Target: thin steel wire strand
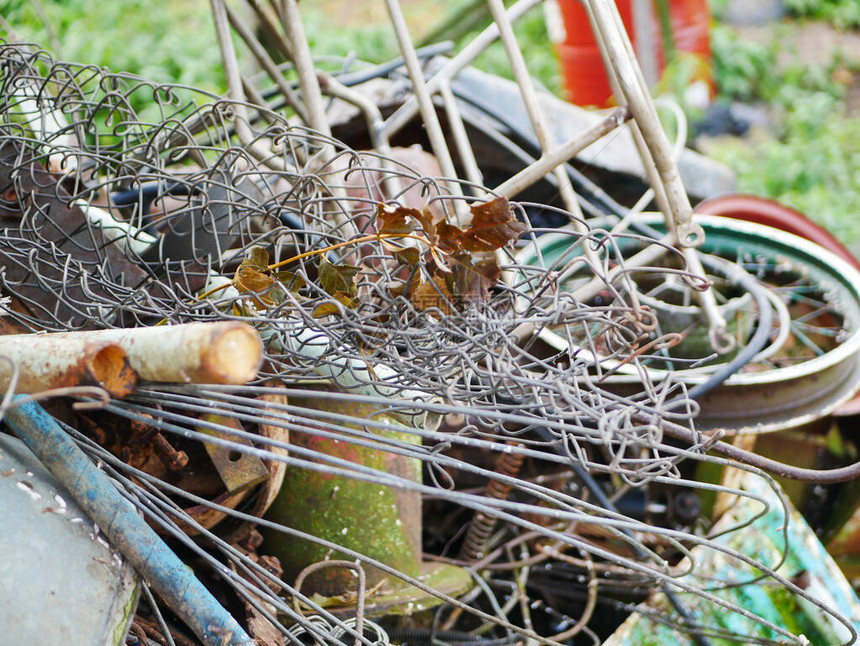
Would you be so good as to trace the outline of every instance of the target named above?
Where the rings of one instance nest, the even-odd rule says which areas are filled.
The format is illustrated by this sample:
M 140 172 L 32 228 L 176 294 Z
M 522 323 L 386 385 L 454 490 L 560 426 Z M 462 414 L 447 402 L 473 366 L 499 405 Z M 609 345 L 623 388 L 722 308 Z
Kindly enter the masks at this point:
M 371 562 L 372 564 L 372 561 Z
M 360 343 L 368 343 L 368 334 L 361 334 L 367 330 L 363 329 L 354 329 L 358 326 L 354 326 L 352 330 Z M 467 338 L 474 335 L 475 330 L 458 330 L 452 331 L 462 338 Z M 451 371 L 462 371 L 463 367 L 463 361 L 458 361 L 456 356 L 451 364 Z M 427 356 L 434 356 L 438 357 L 438 345 L 433 345 L 423 353 Z M 408 347 L 409 354 L 415 355 L 419 349 L 413 344 Z M 166 314 L 168 319 L 172 321 L 177 320 L 177 317 L 170 312 L 160 312 L 160 314 Z M 220 114 L 226 111 L 223 107 L 224 101 L 215 105 L 223 106 L 213 114 Z M 412 335 L 401 335 L 401 339 L 411 340 Z M 178 213 L 179 218 L 186 213 L 180 209 Z M 366 325 L 367 321 L 371 316 L 361 322 Z M 249 163 L 249 159 L 246 158 L 242 161 Z M 379 346 L 388 345 L 385 343 L 380 343 Z M 446 376 L 444 372 L 437 376 Z M 373 169 L 373 172 L 379 172 L 378 169 Z M 371 311 L 371 315 L 377 312 Z M 467 363 L 469 358 L 465 357 Z M 378 331 L 379 326 L 374 330 Z M 464 357 L 459 357 L 459 359 L 463 359 Z M 439 336 L 434 334 L 434 337 Z
M 376 447 L 381 450 L 392 452 L 400 452 L 407 455 L 412 451 L 414 457 L 427 461 L 436 460 L 445 460 L 444 456 L 420 450 L 416 451 L 415 446 L 405 442 L 398 442 L 390 440 L 379 442 L 374 438 L 361 441 L 362 433 L 356 433 L 347 427 L 342 427 L 327 425 L 327 428 L 332 429 L 336 433 L 327 432 L 311 426 L 293 424 L 283 426 L 292 431 L 311 432 L 318 436 L 326 436 L 337 437 L 360 446 Z M 538 494 L 537 490 L 532 487 L 525 488 L 523 483 L 514 478 L 507 478 L 501 475 L 477 468 L 475 468 L 476 472 L 498 480 L 503 481 L 512 486 L 522 487 L 523 491 L 531 490 L 531 494 Z M 253 435 L 237 431 L 227 426 L 203 423 L 226 435 L 230 434 L 241 437 L 249 438 Z M 600 513 L 607 515 L 606 510 L 602 511 L 599 507 L 580 502 L 565 496 L 564 500 L 585 508 L 591 513 Z M 559 495 L 551 490 L 545 490 L 552 498 L 543 498 L 548 502 L 552 499 L 557 506 L 562 499 L 558 498 Z M 236 450 L 249 450 L 238 445 L 232 444 L 226 440 L 220 440 L 227 446 Z M 275 446 L 280 443 L 259 438 L 260 443 Z M 305 449 L 293 447 L 293 453 L 308 454 Z M 608 516 L 624 521 L 624 517 L 614 514 Z M 405 485 L 401 479 L 393 483 L 399 486 Z M 644 527 L 640 525 L 633 528 L 641 532 Z M 757 500 L 766 508 L 764 501 L 753 496 Z M 291 409 L 293 419 L 295 416 L 295 407 Z M 311 417 L 307 420 L 312 423 L 317 420 Z M 174 433 L 180 430 L 176 427 L 172 427 Z M 170 429 L 170 425 L 164 425 L 164 429 Z M 461 465 L 461 468 L 468 468 L 470 465 Z M 276 421 L 270 410 L 269 416 Z M 318 411 L 307 411 L 312 415 Z M 387 428 L 382 423 L 379 428 Z M 342 465 L 347 465 L 342 461 L 338 461 Z M 173 415 L 174 419 L 182 417 Z M 373 424 L 368 420 L 367 425 Z M 671 482 L 667 478 L 665 482 Z M 736 531 L 736 527 L 730 531 Z M 154 411 L 148 410 L 149 414 Z M 320 458 L 325 462 L 325 458 Z M 698 485 L 704 487 L 708 485 Z M 565 507 L 571 508 L 567 504 Z M 350 439 L 351 433 L 353 437 Z M 691 485 L 693 483 L 685 483 Z
M 718 546 L 715 546 L 716 549 L 722 549 L 722 550 L 732 554 L 733 557 L 742 559 L 748 562 L 755 563 L 757 568 L 762 566 L 755 561 L 751 559 L 749 559 L 738 553 L 727 550 Z M 540 530 L 545 535 L 550 534 L 545 527 Z M 687 592 L 688 591 L 698 592 L 694 589 L 687 588 Z M 584 546 L 580 545 L 580 549 L 587 549 L 589 548 Z M 566 538 L 565 542 L 570 542 L 570 536 Z M 768 570 L 768 574 L 772 576 L 773 572 Z M 384 479 L 379 481 L 381 485 L 384 481 Z M 379 473 L 377 475 L 381 476 L 384 474 Z M 400 486 L 404 485 L 401 481 Z M 730 603 L 727 607 L 731 607 Z M 748 618 L 752 618 L 751 614 Z M 563 533 L 561 536 L 565 536 Z M 624 563 L 623 559 L 621 562 Z M 237 448 L 239 448 L 238 446 L 237 444 Z M 618 558 L 617 556 L 614 558 Z
M 355 424 L 355 419 L 348 415 L 252 399 L 247 401 L 260 407 L 265 406 L 268 423 L 293 431 L 338 439 L 362 446 L 413 457 L 428 462 L 445 458 L 438 453 L 439 447 L 420 447 L 410 443 L 376 435 L 372 432 L 391 429 L 391 423 L 371 419 L 361 420 L 362 431 L 344 424 Z M 475 467 L 476 473 L 535 494 L 540 494 L 546 502 L 563 503 L 584 509 L 591 514 L 602 514 L 608 518 L 625 519 L 621 516 L 543 487 L 533 488 L 525 481 Z M 452 444 L 479 447 L 483 450 L 505 453 L 512 452 L 511 445 L 471 439 L 465 436 L 411 429 L 410 433 L 421 435 L 425 442 L 435 439 L 442 440 L 442 447 L 446 448 Z M 177 408 L 191 413 L 212 410 L 217 399 L 209 394 L 204 400 L 192 397 L 170 398 L 152 396 L 152 400 L 159 403 L 173 402 L 176 409 L 178 402 L 185 402 Z M 221 412 L 243 422 L 260 420 L 260 412 L 255 413 L 254 406 L 243 406 L 241 397 L 229 397 Z M 671 483 L 713 491 L 736 492 L 720 486 L 674 478 L 655 478 L 655 482 Z M 223 425 L 202 423 L 223 434 L 251 439 L 256 436 Z M 517 452 L 545 461 L 552 461 L 553 454 L 519 448 Z M 378 405 L 381 415 L 398 411 L 385 407 L 386 400 L 362 398 Z M 184 417 L 184 413 L 174 414 L 162 413 L 166 418 L 181 422 L 184 418 L 199 425 L 193 417 Z M 312 398 L 322 394 L 316 391 L 289 390 L 289 392 Z M 735 532 L 749 525 L 761 514 L 747 522 L 729 529 L 725 533 Z M 278 442 L 258 437 L 257 441 L 264 445 L 279 446 Z M 140 410 L 149 414 L 159 411 L 128 405 L 129 410 Z M 349 394 L 348 401 L 355 402 L 358 397 Z M 754 496 L 748 496 L 760 502 L 766 508 L 763 500 Z M 337 394 L 325 393 L 326 397 L 338 398 Z M 565 458 L 555 457 L 560 462 L 565 464 Z M 319 428 L 317 424 L 325 424 L 325 428 Z M 644 527 L 638 526 L 636 531 L 642 531 Z M 462 410 L 450 406 L 450 410 Z M 470 468 L 469 464 L 459 468 Z

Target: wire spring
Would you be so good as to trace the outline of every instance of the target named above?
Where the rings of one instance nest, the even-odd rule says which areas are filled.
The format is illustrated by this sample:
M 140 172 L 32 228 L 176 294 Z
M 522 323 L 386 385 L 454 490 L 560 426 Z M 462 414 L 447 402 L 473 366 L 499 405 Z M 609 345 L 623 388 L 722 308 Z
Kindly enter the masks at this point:
M 493 515 L 479 510 L 472 518 L 469 524 L 463 544 L 460 551 L 460 558 L 472 562 L 481 559 L 485 553 L 491 536 L 497 524 L 497 518 Z M 515 442 L 506 442 L 507 446 L 511 448 L 510 452 L 503 452 L 498 455 L 494 467 L 494 473 L 513 478 L 517 477 L 525 460 L 524 454 L 516 451 L 523 445 Z M 506 500 L 512 489 L 511 485 L 495 479 L 490 479 L 485 490 L 485 495 L 489 498 L 495 500 Z

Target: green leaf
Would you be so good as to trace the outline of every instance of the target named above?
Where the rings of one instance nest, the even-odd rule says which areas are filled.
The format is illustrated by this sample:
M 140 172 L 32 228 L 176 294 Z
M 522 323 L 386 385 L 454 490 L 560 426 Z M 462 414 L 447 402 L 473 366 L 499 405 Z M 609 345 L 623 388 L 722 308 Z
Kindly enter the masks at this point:
M 339 292 L 344 293 L 351 297 L 355 295 L 356 286 L 355 279 L 361 268 L 345 264 L 336 266 L 323 257 L 320 262 L 319 273 L 319 281 L 322 288 L 329 294 L 334 296 Z
M 267 270 L 269 263 L 269 255 L 263 246 L 255 245 L 248 249 L 247 253 L 241 264 L 245 266 L 253 267 L 259 270 Z
M 405 248 L 392 249 L 392 256 L 402 263 L 411 268 L 413 268 L 419 264 L 421 252 L 417 248 L 413 247 L 409 247 Z
M 307 285 L 307 281 L 301 275 L 288 271 L 279 271 L 274 273 L 275 279 L 280 282 L 287 291 L 291 293 L 296 294 Z

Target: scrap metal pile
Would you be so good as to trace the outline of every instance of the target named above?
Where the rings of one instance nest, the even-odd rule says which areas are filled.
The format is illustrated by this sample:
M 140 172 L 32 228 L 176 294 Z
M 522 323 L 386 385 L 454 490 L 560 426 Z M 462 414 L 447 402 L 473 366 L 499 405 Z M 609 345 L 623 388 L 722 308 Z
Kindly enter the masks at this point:
M 0 570 L 6 590 L 18 576 L 75 644 L 446 644 L 466 646 L 682 643 L 854 643 L 860 603 L 841 571 L 768 472 L 823 484 L 796 495 L 833 507 L 825 484 L 853 479 L 857 467 L 784 466 L 741 438 L 824 419 L 856 390 L 860 303 L 857 270 L 806 241 L 741 223 L 637 214 L 602 196 L 603 217 L 584 217 L 578 203 L 561 206 L 508 199 L 509 183 L 494 191 L 442 172 L 422 141 L 362 149 L 305 124 L 314 121 L 307 87 L 280 86 L 288 111 L 85 66 L 57 62 L 30 44 L 0 44 L 0 350 L 5 434 L 0 434 L 0 473 L 16 502 L 29 501 L 45 530 L 24 511 L 0 544 L 22 570 Z M 94 603 L 72 606 L 55 596 L 56 571 L 31 554 L 40 531 L 60 539 L 46 550 L 100 565 L 100 572 L 75 576 Z M 31 610 L 3 600 L 0 624 Z M 837 538 L 853 510 L 845 508 L 841 525 L 815 526 Z M 850 437 L 830 452 L 850 463 Z M 326 91 L 345 97 L 331 77 Z

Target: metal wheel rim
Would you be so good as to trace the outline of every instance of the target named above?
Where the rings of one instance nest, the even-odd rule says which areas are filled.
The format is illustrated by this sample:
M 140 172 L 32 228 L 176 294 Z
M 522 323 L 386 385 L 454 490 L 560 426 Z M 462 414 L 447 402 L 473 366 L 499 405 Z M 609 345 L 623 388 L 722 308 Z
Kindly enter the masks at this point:
M 765 432 L 804 424 L 828 414 L 851 397 L 860 385 L 860 272 L 848 263 L 826 249 L 805 239 L 764 225 L 713 216 L 697 216 L 697 220 L 705 229 L 707 238 L 701 250 L 712 253 L 768 250 L 768 260 L 785 260 L 804 269 L 804 276 L 808 277 L 843 318 L 845 337 L 835 348 L 795 365 L 776 368 L 762 372 L 736 373 L 713 392 L 701 400 L 700 427 L 726 428 L 735 432 Z M 649 367 L 649 374 L 656 380 L 671 378 L 692 386 L 704 382 L 714 369 L 668 370 Z M 624 392 L 632 392 L 640 379 L 631 369 L 622 375 L 625 366 L 620 366 L 618 373 L 605 380 Z M 562 234 L 548 234 L 537 239 L 536 243 L 545 256 L 551 258 L 555 247 L 570 243 L 571 238 Z M 538 334 L 541 339 L 557 351 L 568 351 L 571 346 L 567 340 L 550 329 L 542 329 Z M 756 397 L 757 405 L 754 410 L 727 410 L 738 397 Z M 645 214 L 640 221 L 656 228 L 664 222 L 660 214 Z M 533 248 L 521 252 L 517 259 L 524 264 L 532 264 L 536 256 Z M 594 356 L 583 348 L 576 347 L 578 353 L 610 367 L 613 363 Z M 780 390 L 789 401 L 787 405 L 776 404 Z

